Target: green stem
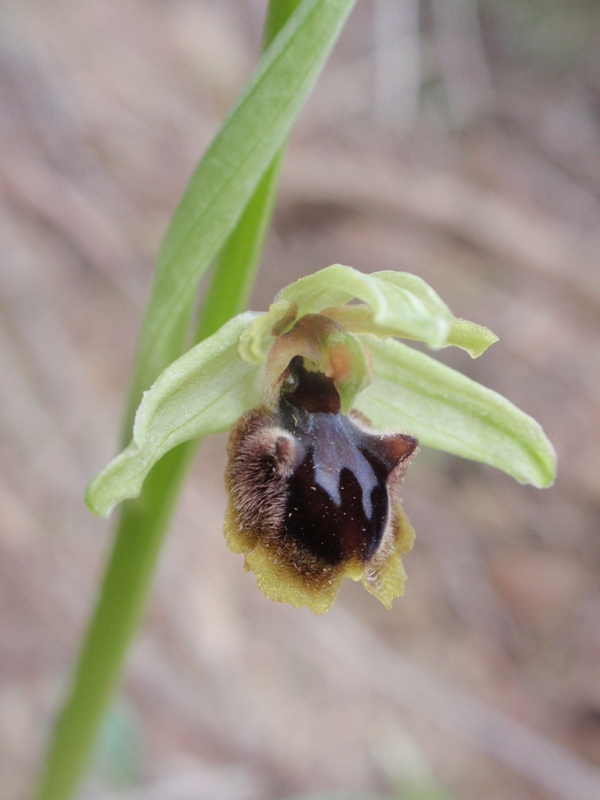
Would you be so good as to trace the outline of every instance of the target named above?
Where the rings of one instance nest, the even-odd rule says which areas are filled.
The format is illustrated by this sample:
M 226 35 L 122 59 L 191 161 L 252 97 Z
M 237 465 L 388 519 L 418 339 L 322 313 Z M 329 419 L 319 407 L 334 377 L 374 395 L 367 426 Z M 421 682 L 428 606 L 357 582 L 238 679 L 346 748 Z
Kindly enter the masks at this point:
M 147 477 L 140 498 L 124 504 L 116 532 L 115 541 L 102 583 L 97 604 L 84 639 L 68 697 L 58 717 L 34 800 L 71 800 L 81 780 L 97 739 L 100 726 L 111 698 L 119 682 L 126 653 L 142 617 L 149 588 L 160 551 L 182 483 L 199 442 L 187 442 L 169 452 L 155 466 Z M 196 335 L 197 341 L 211 334 L 247 304 L 272 211 L 283 153 L 279 152 L 262 179 L 222 252 L 200 313 Z M 265 46 L 296 7 L 298 0 L 271 0 L 265 30 Z
M 107 707 L 119 680 L 126 651 L 140 622 L 150 581 L 178 493 L 194 449 L 187 443 L 167 453 L 148 475 L 140 498 L 123 505 L 112 553 L 100 588 L 99 601 L 86 633 L 73 679 L 70 695 L 57 720 L 42 776 L 35 797 L 39 800 L 67 800 L 72 797 L 80 781 L 93 749 Z

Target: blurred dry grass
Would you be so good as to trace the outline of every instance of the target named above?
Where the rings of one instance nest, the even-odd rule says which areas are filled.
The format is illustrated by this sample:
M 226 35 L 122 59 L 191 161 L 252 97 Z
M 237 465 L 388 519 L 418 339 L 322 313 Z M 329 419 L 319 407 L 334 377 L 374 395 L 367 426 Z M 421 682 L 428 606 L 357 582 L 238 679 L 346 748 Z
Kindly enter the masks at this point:
M 484 2 L 479 10 L 471 0 L 376 2 L 362 0 L 298 126 L 284 172 L 282 192 L 252 307 L 263 310 L 280 285 L 335 261 L 369 270 L 393 268 L 420 273 L 460 315 L 488 324 L 501 339 L 479 363 L 449 352 L 440 356 L 515 401 L 541 421 L 559 451 L 560 478 L 549 492 L 519 486 L 489 469 L 430 451 L 421 453 L 402 493 L 419 538 L 407 561 L 408 591 L 389 613 L 356 585 L 345 586 L 336 607 L 323 619 L 266 601 L 222 540 L 224 438 L 206 440 L 188 485 L 161 563 L 146 623 L 136 642 L 88 796 L 161 800 L 251 800 L 325 788 L 396 792 L 411 779 L 432 776 L 456 798 L 487 800 L 600 797 L 600 422 L 600 57 L 600 7 L 595 3 Z M 110 526 L 87 513 L 81 500 L 86 481 L 114 452 L 129 370 L 158 242 L 187 177 L 256 59 L 263 2 L 31 1 L 3 6 L 0 33 L 0 327 L 2 456 L 0 460 L 0 799 L 25 797 L 110 545 Z

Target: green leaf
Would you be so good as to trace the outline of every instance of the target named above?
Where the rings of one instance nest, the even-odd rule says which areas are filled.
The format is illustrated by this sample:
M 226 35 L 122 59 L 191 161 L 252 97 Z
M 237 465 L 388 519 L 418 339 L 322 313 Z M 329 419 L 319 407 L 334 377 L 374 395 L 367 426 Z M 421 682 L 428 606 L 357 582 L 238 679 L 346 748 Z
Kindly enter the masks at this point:
M 182 442 L 212 433 L 225 431 L 249 409 L 261 405 L 257 368 L 240 359 L 238 348 L 239 336 L 258 315 L 248 312 L 232 319 L 215 334 L 198 344 L 163 371 L 151 389 L 146 392 L 136 415 L 132 442 L 90 484 L 86 493 L 86 502 L 91 511 L 100 516 L 107 516 L 115 505 L 122 501 L 139 495 L 144 479 L 154 464 L 167 452 Z
M 373 381 L 357 400 L 356 408 L 367 416 L 376 428 L 384 430 L 401 430 L 415 435 L 423 444 L 499 468 L 522 483 L 530 483 L 540 488 L 550 486 L 555 478 L 556 454 L 540 425 L 534 420 L 496 392 L 486 388 L 424 354 L 391 339 L 385 341 L 366 334 L 361 336 L 373 359 Z
M 301 0 L 274 0 L 268 3 L 262 46 L 263 53 L 272 42 L 276 36 L 282 29 L 299 4 Z
M 376 326 L 390 335 L 407 336 L 424 342 L 433 347 L 445 346 L 454 316 L 436 293 L 422 279 L 408 273 L 386 271 L 364 274 L 348 266 L 335 264 L 297 281 L 280 291 L 274 300 L 279 301 L 286 300 L 297 304 L 299 317 L 309 313 L 317 313 L 325 309 L 342 305 L 352 300 L 357 299 L 369 304 L 373 310 L 373 319 Z
M 200 279 L 225 242 L 277 152 L 285 142 L 294 120 L 311 90 L 340 31 L 356 0 L 302 0 L 291 18 L 266 51 L 237 103 L 200 162 L 174 214 L 161 249 L 152 292 L 142 331 L 126 427 L 130 424 L 141 394 L 165 367 L 184 350 L 191 312 Z
M 260 259 L 275 200 L 284 153 L 283 149 L 275 158 L 261 180 L 232 233 L 221 251 L 212 276 L 211 282 L 204 296 L 196 328 L 195 343 L 217 331 L 224 319 L 228 319 L 242 312 L 246 309 Z

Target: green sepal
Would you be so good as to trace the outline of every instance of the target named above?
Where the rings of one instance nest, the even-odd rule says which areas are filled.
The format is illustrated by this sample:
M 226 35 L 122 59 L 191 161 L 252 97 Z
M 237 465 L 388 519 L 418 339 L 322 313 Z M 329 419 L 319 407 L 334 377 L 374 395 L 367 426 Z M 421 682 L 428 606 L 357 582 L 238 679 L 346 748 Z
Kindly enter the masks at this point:
M 139 495 L 144 479 L 154 464 L 167 452 L 182 442 L 213 433 L 225 431 L 248 410 L 261 405 L 261 394 L 256 367 L 245 362 L 238 353 L 239 337 L 258 316 L 251 311 L 230 319 L 218 332 L 204 340 L 167 367 L 144 396 L 136 414 L 132 442 L 91 481 L 86 492 L 86 503 L 91 511 L 98 516 L 108 516 L 112 508 L 120 502 Z
M 473 358 L 481 355 L 497 338 L 488 328 L 455 317 L 431 287 L 416 275 L 388 270 L 365 275 L 351 267 L 335 264 L 296 281 L 280 291 L 266 314 L 262 315 L 241 338 L 240 349 L 243 358 L 252 363 L 260 363 L 265 360 L 275 330 L 278 336 L 297 319 L 312 313 L 325 313 L 353 333 L 368 333 L 383 337 L 393 336 L 422 341 L 435 349 L 451 345 L 465 349 Z M 350 305 L 345 304 L 358 299 L 363 303 Z
M 444 346 L 451 328 L 453 315 L 436 293 L 422 279 L 408 273 L 386 271 L 364 274 L 351 267 L 335 264 L 294 282 L 279 292 L 275 301 L 285 300 L 296 303 L 298 307 L 298 318 L 308 313 L 318 313 L 324 309 L 343 305 L 352 300 L 357 299 L 369 304 L 373 310 L 375 325 L 397 336 L 406 335 L 424 342 L 435 348 Z
M 370 352 L 373 363 L 373 377 L 371 385 L 357 398 L 356 408 L 367 416 L 375 427 L 382 430 L 402 430 L 416 436 L 422 444 L 436 448 L 501 469 L 522 483 L 530 483 L 540 488 L 551 486 L 556 475 L 556 455 L 553 447 L 538 423 L 499 394 L 477 383 L 428 356 L 392 339 L 385 340 L 366 334 L 361 337 Z

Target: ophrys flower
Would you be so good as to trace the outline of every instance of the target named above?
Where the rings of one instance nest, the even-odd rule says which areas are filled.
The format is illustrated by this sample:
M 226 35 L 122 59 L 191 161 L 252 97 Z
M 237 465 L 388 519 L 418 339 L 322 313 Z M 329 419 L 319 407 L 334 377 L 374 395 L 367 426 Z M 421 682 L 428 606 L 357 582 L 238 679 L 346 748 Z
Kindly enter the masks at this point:
M 231 428 L 227 481 L 230 498 L 225 528 L 229 547 L 246 555 L 246 566 L 257 574 L 261 588 L 270 597 L 323 611 L 331 605 L 343 576 L 358 579 L 387 606 L 403 589 L 404 575 L 399 555 L 411 548 L 413 532 L 399 505 L 398 487 L 418 442 L 499 467 L 520 481 L 547 487 L 555 476 L 555 452 L 538 423 L 497 394 L 396 339 L 421 340 L 434 349 L 453 344 L 478 357 L 496 338 L 487 328 L 455 318 L 433 290 L 415 275 L 388 271 L 365 275 L 349 267 L 334 265 L 283 288 L 266 314 L 242 313 L 169 366 L 146 393 L 137 412 L 131 444 L 91 482 L 85 499 L 93 512 L 105 516 L 118 501 L 138 495 L 146 474 L 161 456 L 182 441 Z

